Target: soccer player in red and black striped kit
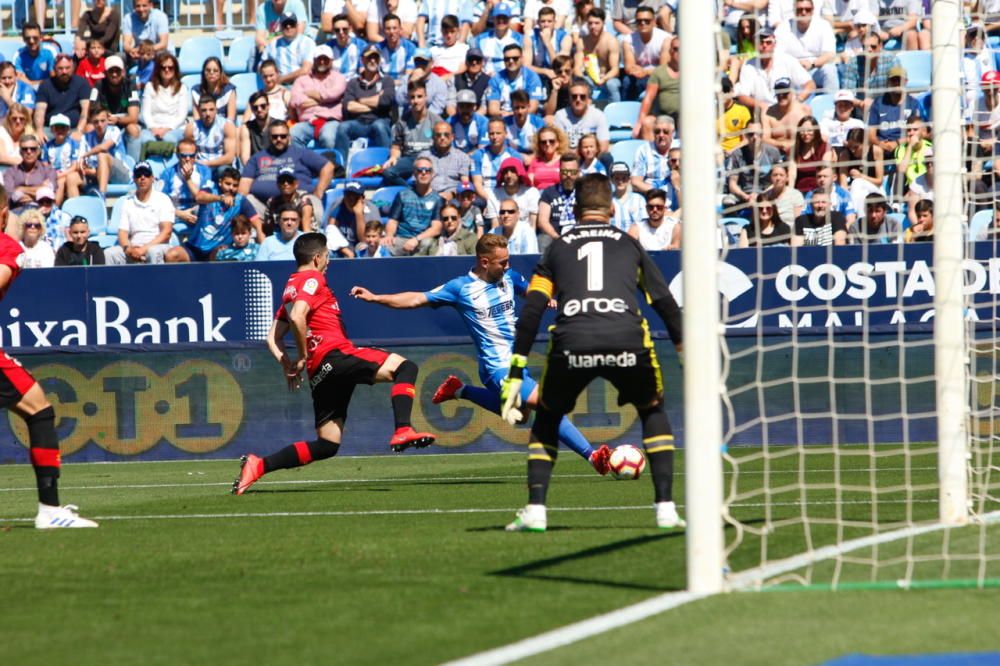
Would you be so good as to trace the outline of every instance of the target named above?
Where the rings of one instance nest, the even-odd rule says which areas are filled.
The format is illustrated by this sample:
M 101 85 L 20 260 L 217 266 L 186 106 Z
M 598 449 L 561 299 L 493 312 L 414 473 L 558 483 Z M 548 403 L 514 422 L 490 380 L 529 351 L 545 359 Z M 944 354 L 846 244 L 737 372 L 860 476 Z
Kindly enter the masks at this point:
M 281 364 L 290 390 L 296 390 L 301 384 L 303 370 L 307 370 L 313 401 L 317 439 L 309 442 L 298 441 L 264 458 L 251 454 L 242 457 L 240 475 L 233 483 L 232 494 L 241 495 L 264 474 L 280 469 L 294 468 L 334 456 L 338 452 L 350 400 L 356 385 L 392 382 L 391 398 L 396 430 L 390 441 L 391 450 L 399 452 L 411 447 L 422 448 L 435 442 L 436 435 L 414 431 L 410 422 L 418 368 L 415 363 L 397 354 L 374 348 L 356 347 L 348 338 L 342 323 L 339 303 L 327 285 L 324 275 L 329 262 L 325 234 L 305 233 L 295 240 L 293 252 L 298 268 L 289 278 L 268 337 L 268 346 L 275 359 Z M 286 353 L 283 338 L 290 329 L 296 342 L 297 358 L 293 361 Z
M 38 383 L 17 361 L 0 350 L 0 407 L 11 409 L 26 422 L 29 434 L 30 460 L 35 472 L 39 501 L 38 512 L 35 519 L 35 527 L 41 529 L 97 527 L 98 523 L 77 516 L 77 507 L 73 505 L 60 506 L 58 491 L 61 461 L 58 438 L 55 427 L 55 412 Z M 5 233 L 9 215 L 7 191 L 0 185 L 0 300 L 4 297 L 21 270 L 24 250 L 18 242 Z

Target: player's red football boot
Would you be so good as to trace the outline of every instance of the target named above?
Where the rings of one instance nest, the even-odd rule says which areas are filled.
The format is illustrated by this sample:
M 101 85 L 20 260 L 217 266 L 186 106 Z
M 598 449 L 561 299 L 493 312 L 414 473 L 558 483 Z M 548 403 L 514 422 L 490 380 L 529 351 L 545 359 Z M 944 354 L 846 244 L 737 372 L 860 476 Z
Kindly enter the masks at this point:
M 415 431 L 411 426 L 405 426 L 397 429 L 390 441 L 390 446 L 393 452 L 402 452 L 409 448 L 424 448 L 434 443 L 437 437 L 430 433 L 422 433 Z
M 432 404 L 439 404 L 446 401 L 458 399 L 456 393 L 464 386 L 461 380 L 454 375 L 450 375 L 444 381 L 436 390 L 432 399 Z
M 611 449 L 604 443 L 590 455 L 589 461 L 597 472 L 602 475 L 606 475 L 610 470 L 610 461 Z
M 240 473 L 233 483 L 231 492 L 235 495 L 241 495 L 247 491 L 264 473 L 264 462 L 262 458 L 252 454 L 248 454 L 241 457 L 241 464 Z

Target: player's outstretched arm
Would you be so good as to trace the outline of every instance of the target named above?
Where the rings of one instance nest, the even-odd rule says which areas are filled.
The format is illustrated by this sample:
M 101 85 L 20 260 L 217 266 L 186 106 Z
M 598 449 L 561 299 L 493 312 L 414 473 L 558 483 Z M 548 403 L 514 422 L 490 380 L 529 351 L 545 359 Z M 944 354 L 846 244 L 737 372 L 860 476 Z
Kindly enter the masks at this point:
M 269 350 L 282 368 L 289 390 L 297 390 L 301 384 L 301 373 L 305 366 L 304 358 L 301 363 L 294 363 L 286 353 L 283 340 L 290 327 L 287 321 L 275 319 L 272 323 L 267 339 Z
M 403 292 L 392 294 L 375 294 L 363 287 L 359 286 L 353 286 L 350 293 L 353 297 L 367 302 L 374 303 L 397 309 L 411 309 L 426 306 L 429 302 L 427 296 L 422 292 Z

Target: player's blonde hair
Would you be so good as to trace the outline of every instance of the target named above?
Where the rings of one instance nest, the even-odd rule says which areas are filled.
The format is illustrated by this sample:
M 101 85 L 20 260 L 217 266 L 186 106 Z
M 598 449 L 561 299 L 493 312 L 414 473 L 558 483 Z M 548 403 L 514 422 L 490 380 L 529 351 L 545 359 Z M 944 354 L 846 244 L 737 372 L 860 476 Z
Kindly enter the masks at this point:
M 507 248 L 508 244 L 508 239 L 504 236 L 500 234 L 486 233 L 477 242 L 475 250 L 477 257 L 491 255 L 496 249 Z

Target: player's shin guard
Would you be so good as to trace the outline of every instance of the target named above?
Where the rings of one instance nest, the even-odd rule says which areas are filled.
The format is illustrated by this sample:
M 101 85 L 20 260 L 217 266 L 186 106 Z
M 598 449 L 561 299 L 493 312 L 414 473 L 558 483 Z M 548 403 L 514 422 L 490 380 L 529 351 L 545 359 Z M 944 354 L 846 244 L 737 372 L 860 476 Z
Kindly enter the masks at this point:
M 57 479 L 60 475 L 61 460 L 57 434 L 54 426 L 55 416 L 54 409 L 50 406 L 25 418 L 28 429 L 30 449 L 30 458 L 36 477 L 39 501 L 42 505 L 59 506 Z
M 528 474 L 529 504 L 545 505 L 547 492 L 553 468 L 558 455 L 558 447 L 555 443 L 558 437 L 559 417 L 544 409 L 539 410 L 532 427 L 528 455 Z
M 639 415 L 642 423 L 643 443 L 650 466 L 656 502 L 665 502 L 672 501 L 672 489 L 674 458 L 674 440 L 668 418 L 661 405 L 654 408 L 640 410 Z
M 314 461 L 333 457 L 339 450 L 340 444 L 321 438 L 311 442 L 301 441 L 296 442 L 263 459 L 264 468 L 262 472 L 266 473 L 281 469 L 288 469 L 307 465 Z
M 391 399 L 395 422 L 395 426 L 397 430 L 402 427 L 406 427 L 412 425 L 410 420 L 415 391 L 414 385 L 418 374 L 418 366 L 413 362 L 407 359 L 400 364 L 396 371 L 391 392 Z

